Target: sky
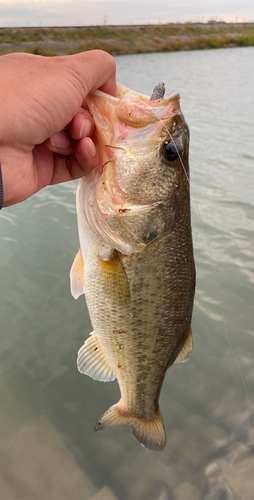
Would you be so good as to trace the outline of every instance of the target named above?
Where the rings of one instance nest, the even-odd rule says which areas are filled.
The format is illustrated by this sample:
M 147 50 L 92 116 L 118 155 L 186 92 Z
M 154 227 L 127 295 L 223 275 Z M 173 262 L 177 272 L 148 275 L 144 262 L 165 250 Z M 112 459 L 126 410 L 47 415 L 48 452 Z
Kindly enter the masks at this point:
M 80 26 L 84 25 L 141 24 L 195 21 L 205 22 L 211 19 L 230 22 L 254 21 L 254 0 L 248 0 L 135 0 L 19 0 L 0 0 L 0 27 L 41 26 Z

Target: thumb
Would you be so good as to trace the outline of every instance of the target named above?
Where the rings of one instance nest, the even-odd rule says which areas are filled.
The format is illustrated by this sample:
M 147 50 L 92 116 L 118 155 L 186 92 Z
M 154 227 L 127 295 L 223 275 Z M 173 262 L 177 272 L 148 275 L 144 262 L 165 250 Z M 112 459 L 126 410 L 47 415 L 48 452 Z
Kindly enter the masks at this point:
M 117 92 L 117 88 L 115 76 L 116 71 L 116 67 L 114 58 L 106 52 L 99 50 L 93 50 L 69 56 L 64 56 L 59 59 L 63 65 L 66 65 L 69 72 L 73 72 L 74 79 L 81 84 L 80 93 L 84 99 L 88 93 L 92 92 L 99 89 L 109 94 L 116 96 Z
M 62 125 L 66 126 L 76 114 L 88 94 L 98 89 L 112 95 L 117 95 L 117 87 L 115 75 L 116 71 L 115 59 L 107 53 L 101 50 L 93 50 L 69 56 L 58 57 L 48 60 L 51 65 L 51 80 L 55 77 L 55 83 L 49 90 L 49 79 L 47 83 L 48 91 L 48 99 L 55 100 L 55 111 L 60 112 L 63 108 L 63 120 Z M 68 120 L 65 119 L 68 112 Z M 56 106 L 58 102 L 61 106 Z

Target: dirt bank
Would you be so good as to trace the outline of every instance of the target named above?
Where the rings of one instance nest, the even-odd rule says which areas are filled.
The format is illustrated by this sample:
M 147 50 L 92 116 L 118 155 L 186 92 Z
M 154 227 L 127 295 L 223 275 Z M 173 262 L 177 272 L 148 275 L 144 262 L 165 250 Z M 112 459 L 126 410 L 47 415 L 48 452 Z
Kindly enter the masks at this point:
M 0 28 L 0 54 L 11 52 L 22 51 L 51 56 L 76 53 L 82 51 L 94 49 L 102 49 L 114 55 L 153 52 L 203 49 L 254 45 L 254 23 L 239 23 L 235 24 L 219 23 L 201 23 L 189 24 L 181 24 L 126 26 L 103 26 L 81 27 L 49 28 Z

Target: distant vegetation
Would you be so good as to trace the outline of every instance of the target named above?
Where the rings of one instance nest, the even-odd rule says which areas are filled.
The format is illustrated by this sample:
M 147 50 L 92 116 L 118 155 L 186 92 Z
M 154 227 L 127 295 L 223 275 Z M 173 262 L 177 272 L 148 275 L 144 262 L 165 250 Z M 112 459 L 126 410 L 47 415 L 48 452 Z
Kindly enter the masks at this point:
M 139 53 L 186 50 L 196 50 L 213 48 L 244 46 L 254 46 L 254 23 L 239 23 L 231 24 L 214 22 L 205 24 L 201 23 L 169 24 L 130 26 L 107 26 L 56 28 L 0 28 L 0 54 L 20 51 L 49 56 L 68 54 L 94 49 L 102 49 L 114 55 Z

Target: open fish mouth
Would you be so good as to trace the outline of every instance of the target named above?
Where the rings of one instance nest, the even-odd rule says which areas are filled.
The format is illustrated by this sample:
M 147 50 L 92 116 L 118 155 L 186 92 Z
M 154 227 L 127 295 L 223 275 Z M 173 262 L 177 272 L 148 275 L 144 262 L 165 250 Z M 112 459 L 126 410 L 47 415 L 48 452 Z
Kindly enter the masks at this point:
M 183 120 L 180 108 L 180 95 L 175 91 L 168 96 L 154 99 L 146 95 L 138 93 L 118 84 L 118 97 L 113 97 L 98 90 L 87 96 L 87 103 L 96 125 L 96 131 L 93 138 L 100 151 L 100 167 L 86 179 L 85 197 L 83 205 L 83 209 L 90 228 L 103 238 L 105 242 L 125 254 L 141 251 L 145 246 L 163 233 L 169 223 L 164 219 L 163 206 L 168 198 L 167 182 L 169 185 L 168 166 L 164 171 L 163 188 L 159 185 L 158 179 L 153 179 L 153 185 L 159 187 L 148 193 L 147 186 L 152 180 L 140 177 L 141 183 L 137 186 L 137 165 L 151 161 L 151 157 L 155 157 L 155 161 L 163 163 L 161 148 L 165 141 L 169 136 L 169 125 L 173 133 L 176 123 L 181 124 Z
M 112 121 L 113 115 L 118 118 L 121 123 L 137 128 L 141 128 L 157 121 L 170 118 L 180 112 L 180 96 L 178 92 L 172 92 L 169 96 L 153 100 L 150 100 L 149 96 L 138 93 L 123 86 L 118 83 L 118 97 L 113 97 L 98 90 L 87 96 L 87 104 L 93 116 L 96 125 L 100 126 L 101 131 L 103 126 L 102 134 L 106 134 L 105 125 L 108 129 L 107 134 L 108 139 L 112 138 L 112 128 L 108 126 L 110 122 L 110 115 Z M 108 121 L 107 125 L 105 120 Z

